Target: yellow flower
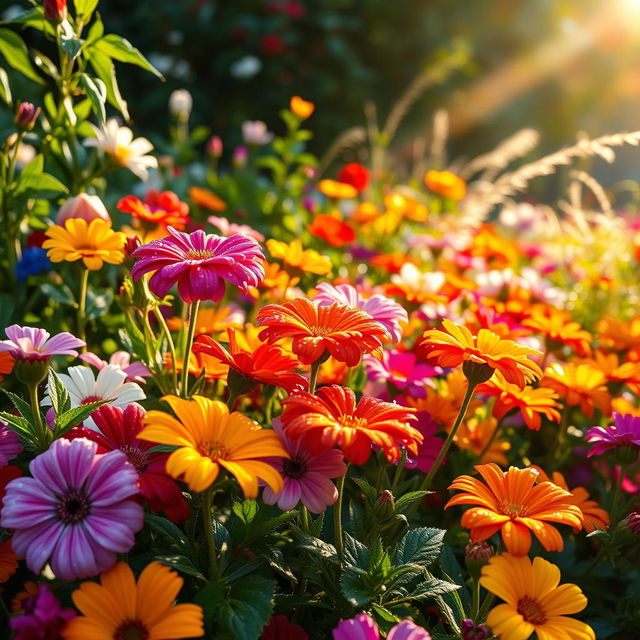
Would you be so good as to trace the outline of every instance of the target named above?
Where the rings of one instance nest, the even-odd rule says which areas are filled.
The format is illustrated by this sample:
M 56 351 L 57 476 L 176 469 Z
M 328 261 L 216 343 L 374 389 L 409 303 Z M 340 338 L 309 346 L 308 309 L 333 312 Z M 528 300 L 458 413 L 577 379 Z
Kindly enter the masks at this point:
M 324 256 L 312 249 L 303 250 L 301 240 L 297 239 L 288 244 L 284 242 L 273 239 L 269 239 L 266 243 L 272 258 L 281 259 L 285 265 L 299 269 L 304 272 L 313 273 L 319 275 L 325 275 L 331 271 L 331 263 L 328 257 Z
M 317 185 L 318 191 L 329 198 L 344 199 L 357 198 L 358 192 L 356 188 L 349 184 L 330 179 L 323 179 Z
M 563 401 L 569 406 L 579 406 L 582 413 L 589 418 L 593 415 L 595 406 L 608 415 L 610 411 L 611 397 L 605 385 L 606 381 L 605 373 L 587 364 L 568 363 L 564 366 L 558 363 L 554 363 L 545 369 L 541 385 L 554 390 Z
M 283 480 L 278 471 L 261 459 L 267 457 L 289 458 L 288 454 L 274 431 L 262 428 L 257 423 L 237 411 L 230 414 L 226 404 L 196 395 L 191 401 L 172 396 L 166 396 L 162 399 L 168 403 L 178 418 L 161 411 L 151 411 L 146 414 L 144 422 L 145 427 L 138 437 L 155 443 L 172 445 L 180 447 L 168 457 L 166 468 L 168 475 L 185 481 L 193 491 L 203 492 L 214 483 L 222 467 L 235 476 L 246 498 L 255 498 L 258 493 L 258 478 L 263 479 L 277 494 L 283 487 Z
M 113 231 L 110 223 L 100 219 L 95 219 L 88 224 L 83 218 L 71 218 L 66 221 L 64 227 L 57 225 L 50 226 L 45 233 L 50 238 L 43 243 L 43 248 L 49 250 L 47 256 L 52 262 L 75 261 L 82 259 L 86 268 L 92 270 L 99 270 L 105 261 L 110 264 L 120 264 L 124 259 L 124 253 L 123 249 L 126 239 L 125 233 Z
M 424 175 L 424 181 L 427 187 L 433 192 L 444 197 L 457 201 L 462 200 L 466 194 L 466 185 L 465 181 L 449 171 L 444 171 L 440 172 L 431 170 Z
M 302 119 L 309 118 L 313 113 L 315 109 L 315 106 L 313 102 L 307 101 L 300 97 L 296 95 L 291 98 L 290 103 L 290 110 L 296 115 Z
M 498 425 L 498 421 L 494 417 L 483 418 L 477 414 L 461 424 L 454 438 L 454 442 L 460 449 L 471 451 L 477 458 L 484 450 L 486 446 L 490 441 Z M 508 462 L 505 453 L 510 450 L 511 446 L 510 441 L 496 437 L 491 444 L 482 458 L 477 460 L 480 463 L 488 463 L 493 462 L 502 465 L 507 465 Z
M 491 609 L 487 618 L 487 623 L 495 635 L 502 640 L 527 640 L 534 631 L 539 640 L 595 640 L 596 636 L 592 628 L 586 624 L 566 616 L 583 611 L 588 601 L 576 584 L 560 584 L 560 572 L 557 566 L 539 557 L 534 558 L 533 562 L 527 557 L 515 557 L 509 554 L 501 554 L 490 559 L 489 564 L 483 567 L 480 585 L 506 602 Z

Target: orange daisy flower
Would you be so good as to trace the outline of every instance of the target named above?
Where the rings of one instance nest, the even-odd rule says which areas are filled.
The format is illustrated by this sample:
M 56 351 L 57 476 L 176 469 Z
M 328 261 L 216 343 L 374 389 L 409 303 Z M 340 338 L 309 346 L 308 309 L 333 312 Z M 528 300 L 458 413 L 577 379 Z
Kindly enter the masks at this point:
M 566 365 L 555 363 L 546 368 L 540 385 L 553 389 L 568 406 L 579 406 L 582 413 L 589 417 L 593 415 L 594 407 L 601 409 L 605 414 L 609 414 L 611 398 L 605 384 L 606 380 L 605 375 L 602 371 L 587 364 L 570 363 Z
M 329 198 L 344 199 L 357 198 L 358 192 L 356 188 L 349 184 L 329 179 L 325 179 L 318 182 L 317 187 L 318 191 Z
M 210 190 L 201 187 L 191 186 L 188 191 L 189 197 L 193 204 L 205 209 L 212 211 L 225 211 L 227 207 L 226 203 L 218 196 Z
M 461 520 L 461 526 L 470 529 L 471 540 L 477 542 L 486 540 L 499 531 L 508 551 L 515 556 L 524 556 L 530 552 L 532 530 L 546 551 L 562 551 L 564 539 L 551 523 L 564 524 L 580 529 L 583 523 L 582 511 L 572 503 L 570 493 L 550 482 L 537 483 L 538 472 L 533 468 L 521 469 L 511 467 L 503 473 L 497 465 L 490 463 L 475 467 L 487 484 L 482 483 L 478 479 L 465 475 L 458 477 L 448 489 L 464 491 L 453 497 L 445 507 L 470 504 L 476 506 L 466 511 Z
M 306 378 L 295 371 L 300 368 L 301 364 L 297 359 L 285 353 L 281 346 L 269 344 L 261 344 L 255 351 L 248 351 L 241 348 L 236 341 L 236 331 L 230 327 L 227 331 L 229 342 L 229 351 L 210 337 L 203 335 L 199 336 L 193 346 L 193 352 L 202 353 L 216 358 L 249 382 L 266 384 L 284 388 L 289 393 L 298 388 L 304 388 L 307 384 Z
M 548 351 L 556 351 L 559 346 L 566 345 L 570 347 L 581 357 L 589 355 L 591 351 L 592 335 L 581 327 L 579 323 L 571 321 L 571 315 L 563 310 L 546 306 L 538 306 L 533 309 L 532 317 L 524 320 L 522 324 L 545 336 Z
M 492 437 L 499 422 L 494 417 L 484 418 L 474 416 L 461 424 L 454 437 L 454 442 L 460 449 L 471 451 L 477 459 L 478 458 Z M 491 444 L 482 458 L 477 462 L 492 462 L 503 465 L 508 463 L 505 453 L 510 450 L 511 445 L 508 440 L 497 437 Z
M 478 387 L 477 394 L 497 397 L 493 410 L 493 414 L 496 418 L 501 419 L 514 409 L 519 411 L 525 423 L 529 429 L 539 431 L 541 426 L 541 417 L 544 416 L 552 422 L 560 422 L 561 416 L 559 410 L 563 407 L 557 401 L 558 395 L 553 389 L 545 388 L 534 388 L 528 385 L 521 389 L 516 385 L 508 383 L 500 375 L 495 375 L 490 381 Z
M 628 321 L 624 321 L 616 318 L 608 317 L 602 319 L 596 326 L 599 333 L 598 339 L 601 346 L 609 347 L 617 351 L 640 350 L 640 316 L 636 316 Z
M 174 192 L 170 191 L 160 192 L 154 189 L 150 189 L 145 197 L 144 201 L 134 196 L 127 196 L 118 201 L 117 208 L 121 211 L 131 214 L 135 219 L 148 224 L 165 226 L 171 226 L 179 230 L 184 230 L 189 221 L 189 206 L 186 202 L 182 202 Z
M 445 319 L 443 323 L 444 330 L 433 329 L 424 332 L 421 346 L 426 347 L 428 356 L 436 361 L 438 365 L 445 367 L 455 367 L 462 364 L 466 367 L 465 376 L 474 375 L 480 370 L 477 365 L 489 367 L 491 371 L 498 370 L 508 382 L 523 388 L 527 382 L 540 378 L 543 374 L 539 366 L 527 356 L 541 353 L 537 350 L 522 346 L 511 340 L 504 340 L 489 330 L 481 329 L 475 338 L 469 329 Z M 485 376 L 485 381 L 491 375 L 487 372 Z
M 390 335 L 386 329 L 364 312 L 336 302 L 328 306 L 317 307 L 309 299 L 299 298 L 280 305 L 267 305 L 258 311 L 257 325 L 265 328 L 260 334 L 260 339 L 267 341 L 271 344 L 283 338 L 293 337 L 292 350 L 304 364 L 310 364 L 319 360 L 327 353 L 351 367 L 357 365 L 364 354 L 378 351 L 386 341 L 390 340 Z
M 501 268 L 515 265 L 518 261 L 520 257 L 520 251 L 516 243 L 499 235 L 496 229 L 492 225 L 484 224 L 476 231 L 471 244 L 467 249 L 461 252 L 463 255 L 467 255 L 475 257 L 482 257 L 490 267 Z
M 315 215 L 311 225 L 309 225 L 308 230 L 311 234 L 322 239 L 333 247 L 341 247 L 347 244 L 351 244 L 355 241 L 356 235 L 352 227 L 348 224 L 337 218 L 332 215 L 325 214 Z
M 640 362 L 621 362 L 619 356 L 615 353 L 607 354 L 600 350 L 597 350 L 593 353 L 593 357 L 583 362 L 602 371 L 605 375 L 607 383 L 618 383 L 625 384 L 636 394 L 640 393 Z
M 381 254 L 372 258 L 370 262 L 371 267 L 379 268 L 391 274 L 399 274 L 402 268 L 406 264 L 411 264 L 416 265 L 418 261 L 402 253 L 391 253 L 387 254 Z
M 273 258 L 282 260 L 285 265 L 301 271 L 303 273 L 312 273 L 318 275 L 327 275 L 331 270 L 331 262 L 328 257 L 324 256 L 312 249 L 303 250 L 301 240 L 297 239 L 289 243 L 282 242 L 274 239 L 269 239 L 266 243 L 267 249 Z
M 10 374 L 13 370 L 14 364 L 14 359 L 9 352 L 0 352 L 0 381 L 2 380 L 4 375 Z
M 291 97 L 290 102 L 290 111 L 300 118 L 302 119 L 306 119 L 312 115 L 315 109 L 315 106 L 313 102 L 307 101 L 296 95 Z
M 281 418 L 286 435 L 296 439 L 304 435 L 311 449 L 320 451 L 333 447 L 339 447 L 349 461 L 360 466 L 370 458 L 372 444 L 380 448 L 391 463 L 399 459 L 402 447 L 417 455 L 417 446 L 423 442 L 423 435 L 409 423 L 416 421 L 415 410 L 392 403 L 384 402 L 376 398 L 363 396 L 357 404 L 355 394 L 348 388 L 333 385 L 320 388 L 315 395 L 302 391 L 297 392 L 282 401 L 284 408 Z
M 228 371 L 228 367 L 218 359 L 203 353 L 195 353 L 192 351 L 189 358 L 189 374 L 197 378 L 203 374 L 205 380 L 210 381 L 221 379 L 226 380 Z M 175 369 L 178 374 L 182 373 L 184 366 L 184 362 L 182 358 L 176 357 Z M 165 353 L 165 363 L 166 368 L 172 368 L 172 362 L 171 353 Z
M 424 177 L 424 181 L 426 185 L 432 192 L 447 198 L 458 201 L 463 199 L 466 194 L 466 184 L 463 179 L 448 171 L 441 171 L 430 170 L 425 173 Z

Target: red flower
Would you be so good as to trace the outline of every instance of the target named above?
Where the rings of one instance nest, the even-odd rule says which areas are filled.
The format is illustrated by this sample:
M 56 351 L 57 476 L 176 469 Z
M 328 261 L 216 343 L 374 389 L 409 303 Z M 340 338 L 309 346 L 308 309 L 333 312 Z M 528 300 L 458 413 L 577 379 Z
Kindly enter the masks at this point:
M 283 40 L 279 35 L 275 34 L 267 34 L 262 37 L 260 45 L 263 52 L 268 55 L 277 55 L 283 52 L 285 47 L 285 44 Z
M 300 625 L 290 623 L 286 616 L 282 615 L 273 615 L 267 626 L 263 629 L 262 634 L 259 640 L 308 640 L 309 637 Z
M 134 196 L 126 196 L 119 201 L 117 206 L 119 210 L 130 214 L 141 221 L 164 226 L 171 226 L 179 230 L 183 230 L 189 222 L 189 206 L 186 202 L 182 202 L 174 192 L 168 191 L 159 192 L 154 189 L 150 189 L 145 197 L 144 201 Z
M 306 386 L 307 382 L 304 376 L 294 371 L 302 365 L 295 358 L 285 353 L 281 346 L 269 344 L 262 344 L 253 353 L 241 349 L 236 342 L 235 329 L 228 327 L 229 347 L 229 352 L 209 336 L 203 335 L 198 337 L 193 347 L 193 353 L 203 353 L 218 359 L 243 376 L 256 382 L 281 387 L 290 393 L 296 388 Z
M 362 164 L 355 162 L 345 165 L 338 174 L 338 181 L 349 184 L 360 192 L 364 191 L 368 185 L 370 177 L 370 172 Z
M 355 395 L 351 389 L 333 385 L 319 389 L 315 395 L 302 391 L 296 392 L 281 402 L 284 408 L 281 418 L 286 435 L 292 438 L 306 437 L 310 449 L 319 451 L 336 446 L 342 450 L 347 460 L 355 464 L 364 464 L 370 456 L 372 444 L 380 448 L 391 463 L 399 459 L 402 445 L 415 456 L 418 452 L 418 444 L 423 443 L 423 434 L 408 423 L 416 421 L 415 409 L 365 396 L 357 403 Z
M 149 452 L 157 444 L 138 439 L 137 435 L 143 428 L 143 419 L 146 413 L 140 405 L 133 403 L 123 409 L 106 404 L 98 409 L 91 415 L 101 433 L 84 428 L 74 430 L 76 437 L 86 437 L 98 444 L 98 453 L 104 453 L 118 449 L 124 452 L 139 474 L 140 494 L 147 502 L 152 510 L 164 512 L 171 521 L 178 522 L 186 520 L 189 514 L 189 508 L 180 488 L 167 474 L 165 468 L 169 453 Z
M 63 21 L 67 16 L 67 4 L 66 0 L 44 0 L 44 15 L 47 20 L 52 23 L 57 24 Z
M 348 224 L 330 215 L 325 214 L 321 214 L 314 217 L 312 224 L 308 227 L 310 233 L 324 240 L 333 247 L 340 247 L 352 243 L 356 240 L 356 235 L 352 227 Z

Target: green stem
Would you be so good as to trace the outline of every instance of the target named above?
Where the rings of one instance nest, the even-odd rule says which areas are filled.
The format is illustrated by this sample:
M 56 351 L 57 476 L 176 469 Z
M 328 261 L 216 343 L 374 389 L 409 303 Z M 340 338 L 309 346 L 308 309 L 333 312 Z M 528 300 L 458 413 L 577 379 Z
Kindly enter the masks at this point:
M 229 396 L 227 400 L 227 405 L 230 412 L 232 412 L 238 399 L 240 394 L 236 391 L 230 389 Z
M 174 342 L 172 336 L 165 319 L 158 306 L 154 306 L 154 314 L 158 322 L 167 341 L 172 363 L 172 370 L 173 392 L 177 395 L 179 391 L 178 386 L 178 379 L 176 365 L 177 365 L 176 358 L 176 351 Z
M 182 388 L 182 397 L 186 399 L 188 398 L 188 389 L 189 363 L 197 321 L 197 315 L 199 310 L 200 302 L 201 301 L 197 300 L 190 305 L 189 318 L 189 326 L 183 357 Z
M 300 526 L 304 533 L 309 533 L 309 514 L 307 509 L 303 504 L 300 509 Z
M 478 463 L 482 462 L 485 456 L 496 439 L 502 427 L 502 421 L 498 421 L 494 430 L 490 438 L 485 446 L 482 450 L 478 457 Z
M 617 518 L 617 512 L 622 493 L 622 486 L 625 474 L 625 465 L 620 465 L 619 475 L 615 485 L 613 498 L 610 513 L 610 518 L 611 528 L 613 528 L 618 521 Z
M 44 448 L 48 447 L 47 433 L 46 431 L 47 427 L 43 424 L 38 398 L 38 384 L 29 384 L 29 394 L 38 440 L 42 440 L 39 444 Z
M 471 619 L 475 621 L 477 620 L 479 611 L 480 603 L 480 588 L 479 579 L 475 578 L 473 580 L 472 598 L 471 609 Z
M 203 524 L 208 551 L 209 566 L 210 572 L 209 579 L 213 580 L 218 578 L 218 568 L 217 555 L 213 531 L 211 510 L 212 504 L 212 487 L 210 487 L 202 493 L 202 512 Z
M 82 273 L 78 305 L 77 326 L 78 324 L 78 337 L 86 343 L 86 299 L 88 286 L 89 270 L 90 269 L 84 268 Z M 86 345 L 81 349 L 85 353 L 87 349 Z
M 341 564 L 344 556 L 344 547 L 342 525 L 342 508 L 344 488 L 346 476 L 346 471 L 345 474 L 337 480 L 336 485 L 338 492 L 338 498 L 334 506 L 334 531 L 335 545 L 339 561 Z
M 399 483 L 404 469 L 407 458 L 407 454 L 406 449 L 402 449 L 401 457 L 397 464 L 396 468 L 392 482 L 391 489 L 392 494 Z
M 430 487 L 439 469 L 441 463 L 452 444 L 457 431 L 463 420 L 477 385 L 470 382 L 468 387 L 458 414 L 452 429 L 445 441 L 438 455 L 435 460 L 431 469 L 421 484 L 418 490 L 428 490 Z
M 317 382 L 318 375 L 321 364 L 321 360 L 316 360 L 311 366 L 310 376 L 309 383 L 309 387 L 308 391 L 312 394 L 315 393 Z

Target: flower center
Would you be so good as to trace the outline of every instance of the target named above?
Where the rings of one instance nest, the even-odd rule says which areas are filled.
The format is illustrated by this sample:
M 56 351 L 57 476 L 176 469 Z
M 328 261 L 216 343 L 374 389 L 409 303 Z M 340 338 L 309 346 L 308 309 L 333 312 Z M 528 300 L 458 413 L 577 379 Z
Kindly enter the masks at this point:
M 288 476 L 295 479 L 298 479 L 304 476 L 307 470 L 307 464 L 305 460 L 299 457 L 295 457 L 284 461 L 283 468 L 283 472 Z
M 148 466 L 149 462 L 147 453 L 141 449 L 130 445 L 124 445 L 120 448 L 126 455 L 128 460 L 135 468 L 138 473 L 144 472 Z
M 367 419 L 344 414 L 339 417 L 338 421 L 341 427 L 349 429 L 356 429 L 361 428 L 367 425 Z
M 504 500 L 499 503 L 499 509 L 502 514 L 507 515 L 512 518 L 515 518 L 521 516 L 527 516 L 528 511 L 525 505 L 519 504 L 514 504 Z
M 209 250 L 199 250 L 191 249 L 185 253 L 185 258 L 189 260 L 202 260 L 214 257 L 215 253 Z
M 80 491 L 76 489 L 71 489 L 59 499 L 56 509 L 59 517 L 64 524 L 77 524 L 87 517 L 90 511 L 90 503 L 86 496 Z
M 113 640 L 147 640 L 150 636 L 148 629 L 143 623 L 137 620 L 129 620 L 120 625 L 114 633 Z
M 219 442 L 213 442 L 208 441 L 199 443 L 197 450 L 199 454 L 212 460 L 221 459 L 227 459 L 230 457 L 229 452 L 223 444 Z
M 543 625 L 547 620 L 545 613 L 537 600 L 525 596 L 525 597 L 519 600 L 517 609 L 519 614 L 522 615 L 525 621 L 533 625 Z
M 104 399 L 96 395 L 91 395 L 93 396 L 88 396 L 82 399 L 81 403 L 79 404 L 84 405 L 94 402 L 98 402 L 103 400 Z

